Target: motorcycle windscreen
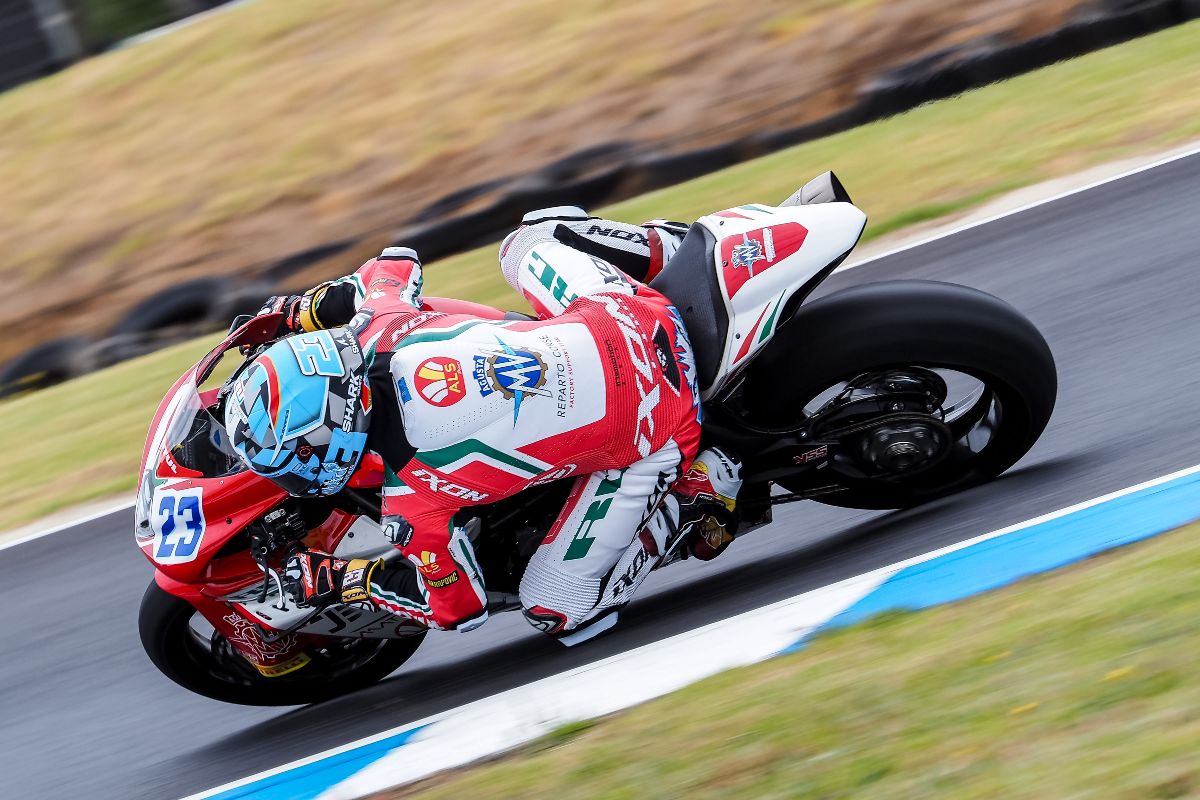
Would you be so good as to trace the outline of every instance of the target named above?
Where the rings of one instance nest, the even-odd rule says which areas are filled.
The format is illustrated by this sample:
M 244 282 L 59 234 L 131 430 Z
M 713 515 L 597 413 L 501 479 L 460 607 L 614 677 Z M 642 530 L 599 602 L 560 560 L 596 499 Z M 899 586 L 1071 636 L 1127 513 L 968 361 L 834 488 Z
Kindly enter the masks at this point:
M 194 374 L 182 381 L 171 398 L 157 428 L 140 482 L 135 510 L 135 530 L 139 539 L 152 533 L 151 519 L 156 489 L 170 479 L 205 478 L 221 478 L 247 469 L 234 451 L 222 426 L 206 408 L 198 389 Z

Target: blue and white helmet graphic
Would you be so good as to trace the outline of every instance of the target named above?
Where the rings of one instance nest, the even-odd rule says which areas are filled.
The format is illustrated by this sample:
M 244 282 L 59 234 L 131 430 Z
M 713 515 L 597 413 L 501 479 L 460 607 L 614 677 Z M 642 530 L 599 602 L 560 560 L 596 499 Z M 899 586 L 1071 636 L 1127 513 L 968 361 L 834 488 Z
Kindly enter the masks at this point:
M 346 327 L 293 335 L 273 344 L 256 359 L 233 384 L 225 405 L 225 426 L 233 446 L 252 471 L 270 479 L 293 495 L 328 496 L 343 489 L 365 452 L 371 405 L 362 352 L 352 332 Z

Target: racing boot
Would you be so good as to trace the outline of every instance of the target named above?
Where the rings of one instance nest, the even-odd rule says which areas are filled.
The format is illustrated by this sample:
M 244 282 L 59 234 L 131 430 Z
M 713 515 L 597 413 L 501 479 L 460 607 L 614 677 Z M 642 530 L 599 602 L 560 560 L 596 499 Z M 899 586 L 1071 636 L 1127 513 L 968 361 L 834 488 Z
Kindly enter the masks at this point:
M 298 606 L 320 608 L 336 603 L 356 603 L 370 600 L 370 580 L 373 572 L 383 564 L 382 559 L 373 561 L 363 559 L 343 560 L 319 551 L 301 551 L 288 558 L 284 575 L 285 586 Z
M 567 634 L 553 634 L 560 643 L 570 646 L 586 641 L 613 627 L 620 609 L 629 602 L 651 571 L 691 555 L 704 560 L 715 558 L 732 542 L 737 529 L 736 498 L 741 486 L 740 464 L 724 452 L 712 447 L 701 453 L 686 473 L 671 489 L 614 566 L 599 592 L 599 600 L 588 617 Z M 525 615 L 540 629 L 554 620 L 527 610 Z
M 737 532 L 736 499 L 741 487 L 740 462 L 718 448 L 709 448 L 700 453 L 687 472 L 672 488 L 670 494 L 678 503 L 676 537 L 682 537 L 682 542 L 673 549 L 686 548 L 691 555 L 702 560 L 711 560 L 724 551 L 733 540 Z

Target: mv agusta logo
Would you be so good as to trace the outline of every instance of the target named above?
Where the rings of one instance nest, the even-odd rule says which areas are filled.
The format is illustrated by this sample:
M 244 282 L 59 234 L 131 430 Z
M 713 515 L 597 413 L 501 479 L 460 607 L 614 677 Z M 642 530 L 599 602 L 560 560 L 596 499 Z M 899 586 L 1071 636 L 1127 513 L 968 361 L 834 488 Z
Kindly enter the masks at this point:
M 767 258 L 763 253 L 764 247 L 763 243 L 744 236 L 742 242 L 734 245 L 731 252 L 730 263 L 735 267 L 745 267 L 753 274 L 753 263 Z
M 514 348 L 497 337 L 498 348 L 474 357 L 474 367 L 472 375 L 479 387 L 481 395 L 486 397 L 496 392 L 514 402 L 513 421 L 515 425 L 524 398 L 528 396 L 551 396 L 551 391 L 545 388 L 547 368 L 546 362 L 538 352 L 524 347 Z
M 809 231 L 798 223 L 784 223 L 746 232 L 739 238 L 731 236 L 721 242 L 721 258 L 723 265 L 723 275 L 728 297 L 732 299 L 750 279 L 759 275 L 796 253 L 801 248 Z

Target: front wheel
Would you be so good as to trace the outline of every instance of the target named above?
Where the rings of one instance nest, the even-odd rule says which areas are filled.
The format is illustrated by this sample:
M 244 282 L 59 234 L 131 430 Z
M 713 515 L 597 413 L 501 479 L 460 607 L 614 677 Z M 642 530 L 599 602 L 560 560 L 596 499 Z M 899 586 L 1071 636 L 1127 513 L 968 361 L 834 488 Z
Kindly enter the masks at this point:
M 841 489 L 815 498 L 829 505 L 869 509 L 905 508 L 985 482 L 1007 470 L 1033 446 L 1049 421 L 1058 392 L 1054 359 L 1042 335 L 1022 313 L 992 295 L 955 284 L 926 281 L 891 281 L 867 284 L 834 293 L 803 307 L 752 367 L 744 386 L 744 402 L 755 422 L 776 429 L 800 429 L 826 416 L 837 417 L 843 431 L 856 426 L 864 431 L 823 474 Z M 859 398 L 886 397 L 889 391 L 899 396 L 928 395 L 929 423 L 915 421 L 873 429 L 869 416 L 852 414 L 870 406 Z M 812 486 L 811 472 L 778 481 L 786 488 L 801 491 Z
M 167 677 L 188 690 L 216 700 L 245 705 L 268 706 L 300 705 L 324 701 L 377 683 L 402 665 L 417 649 L 425 634 L 397 639 L 330 639 L 330 645 L 307 653 L 313 660 L 301 670 L 276 677 L 263 677 L 218 634 L 197 623 L 203 619 L 191 604 L 164 591 L 152 581 L 143 596 L 139 616 L 139 629 L 143 647 L 153 663 Z

